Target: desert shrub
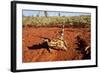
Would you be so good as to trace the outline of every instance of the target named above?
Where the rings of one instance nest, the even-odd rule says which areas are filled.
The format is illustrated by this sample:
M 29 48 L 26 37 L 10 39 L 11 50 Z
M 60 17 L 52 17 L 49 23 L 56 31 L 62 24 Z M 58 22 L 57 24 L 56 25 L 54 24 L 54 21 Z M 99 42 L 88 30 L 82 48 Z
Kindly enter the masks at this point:
M 45 27 L 46 26 L 47 27 L 56 26 L 60 27 L 58 26 L 65 25 L 67 27 L 74 27 L 72 28 L 77 27 L 83 27 L 81 28 L 89 27 L 91 23 L 91 16 L 87 15 L 89 16 L 68 16 L 70 17 L 66 16 L 47 16 L 49 17 L 42 16 L 37 17 L 29 16 L 31 17 L 27 16 L 24 16 L 23 19 L 23 25 L 32 24 L 30 25 L 29 26 L 33 25 L 31 26 L 39 26 L 37 27 L 41 26 Z

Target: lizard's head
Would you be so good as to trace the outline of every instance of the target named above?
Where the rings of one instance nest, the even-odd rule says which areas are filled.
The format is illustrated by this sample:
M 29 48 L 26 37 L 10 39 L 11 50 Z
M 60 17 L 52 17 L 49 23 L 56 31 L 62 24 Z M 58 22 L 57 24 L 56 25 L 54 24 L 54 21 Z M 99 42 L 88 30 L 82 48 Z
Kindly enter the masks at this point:
M 46 42 L 50 42 L 50 39 L 46 38 L 43 40 Z

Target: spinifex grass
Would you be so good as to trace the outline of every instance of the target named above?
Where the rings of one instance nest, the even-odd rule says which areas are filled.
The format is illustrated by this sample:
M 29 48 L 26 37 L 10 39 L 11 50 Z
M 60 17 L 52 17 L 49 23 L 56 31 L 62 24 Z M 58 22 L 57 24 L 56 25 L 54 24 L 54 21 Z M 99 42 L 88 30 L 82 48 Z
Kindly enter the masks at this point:
M 65 27 L 68 26 L 78 26 L 85 27 L 89 27 L 91 23 L 91 16 L 89 15 L 85 15 L 83 16 L 47 16 L 49 17 L 41 16 L 34 16 L 36 17 L 32 16 L 23 16 L 23 25 L 27 25 L 38 26 L 62 26 L 63 23 L 65 26 Z

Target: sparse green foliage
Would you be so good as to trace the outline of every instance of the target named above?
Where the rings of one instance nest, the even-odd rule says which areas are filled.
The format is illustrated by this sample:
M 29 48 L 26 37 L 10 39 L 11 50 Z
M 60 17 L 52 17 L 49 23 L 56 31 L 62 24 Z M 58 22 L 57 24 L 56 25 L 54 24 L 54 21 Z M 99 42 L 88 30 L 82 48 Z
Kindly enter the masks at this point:
M 87 15 L 89 16 L 68 16 L 70 17 L 66 16 L 47 16 L 49 17 L 42 16 L 38 16 L 40 17 L 36 16 L 35 17 L 33 16 L 23 16 L 23 25 L 27 25 L 38 26 L 49 26 L 47 27 L 52 26 L 58 26 L 58 27 L 62 25 L 63 24 L 64 24 L 66 28 L 68 26 L 81 27 L 90 27 L 91 21 L 91 16 Z

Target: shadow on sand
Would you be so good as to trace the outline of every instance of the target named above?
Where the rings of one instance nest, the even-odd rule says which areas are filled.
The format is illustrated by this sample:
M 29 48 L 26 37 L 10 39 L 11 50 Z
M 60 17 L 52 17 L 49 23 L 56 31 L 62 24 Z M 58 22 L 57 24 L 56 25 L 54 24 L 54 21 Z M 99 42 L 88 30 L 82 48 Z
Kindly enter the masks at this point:
M 50 50 L 47 42 L 42 42 L 44 43 L 37 44 L 30 46 L 27 47 L 31 50 L 41 49 L 43 48 L 49 51 L 47 52 L 50 52 Z

